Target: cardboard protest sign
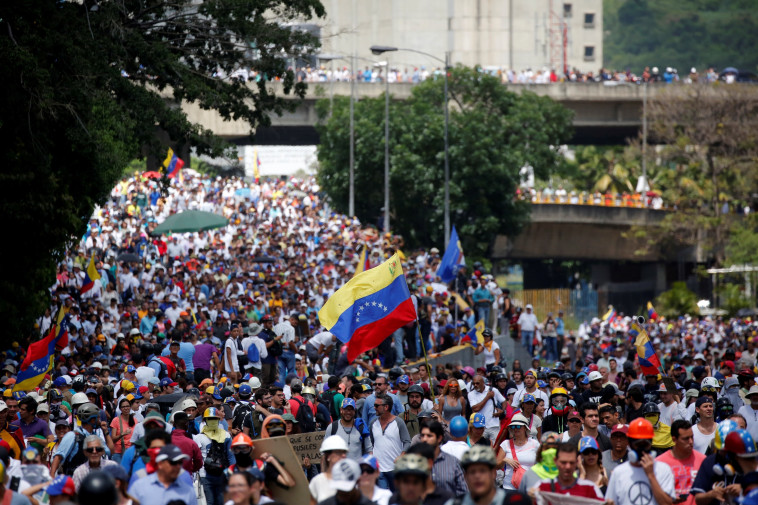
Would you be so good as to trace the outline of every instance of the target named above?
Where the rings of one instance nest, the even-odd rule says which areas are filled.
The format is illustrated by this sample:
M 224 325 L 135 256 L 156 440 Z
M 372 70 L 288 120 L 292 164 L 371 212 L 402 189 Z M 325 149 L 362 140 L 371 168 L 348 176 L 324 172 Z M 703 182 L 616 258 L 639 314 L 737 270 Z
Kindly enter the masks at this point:
M 311 463 L 318 464 L 321 456 L 320 447 L 325 435 L 324 431 L 319 432 L 305 433 L 301 434 L 291 435 L 288 437 L 294 452 L 298 455 L 298 460 L 302 462 L 304 457 L 308 457 L 311 461 Z
M 253 458 L 260 459 L 261 454 L 270 453 L 278 459 L 295 480 L 296 484 L 293 488 L 286 489 L 274 483 L 268 484 L 268 488 L 271 493 L 273 500 L 290 504 L 305 504 L 309 503 L 311 498 L 307 480 L 301 466 L 301 460 L 293 449 L 288 437 L 284 436 L 280 437 L 268 438 L 254 441 Z

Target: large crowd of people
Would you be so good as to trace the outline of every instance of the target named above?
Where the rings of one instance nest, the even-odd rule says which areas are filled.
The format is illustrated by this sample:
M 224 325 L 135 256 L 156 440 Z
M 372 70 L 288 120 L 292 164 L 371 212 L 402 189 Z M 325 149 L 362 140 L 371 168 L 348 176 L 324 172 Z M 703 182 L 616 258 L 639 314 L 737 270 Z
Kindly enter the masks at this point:
M 3 503 L 191 505 L 294 503 L 291 492 L 328 505 L 563 503 L 560 494 L 622 505 L 758 504 L 758 387 L 755 382 L 757 322 L 683 316 L 675 321 L 658 318 L 644 325 L 663 365 L 660 374 L 643 374 L 630 333 L 631 318 L 622 314 L 567 329 L 562 313 L 536 315 L 531 305 L 522 306 L 479 264 L 460 267 L 457 278 L 447 286 L 436 277 L 440 250 L 407 250 L 401 236 L 381 233 L 350 218 L 328 212 L 315 180 L 280 179 L 249 183 L 237 178 L 193 176 L 189 171 L 163 191 L 158 181 L 137 176 L 119 181 L 105 204 L 95 210 L 84 237 L 65 256 L 51 287 L 51 307 L 39 318 L 33 341 L 67 326 L 67 344 L 52 355 L 52 370 L 34 387 L 13 391 L 31 342 L 15 341 L 3 352 L 0 410 L 0 499 Z M 378 346 L 348 363 L 345 344 L 319 324 L 319 309 L 354 273 L 362 256 L 373 266 L 398 252 L 419 322 L 399 329 Z M 166 236 L 150 233 L 170 215 L 185 210 L 206 210 L 225 216 L 230 223 L 222 228 Z M 293 462 L 262 439 L 320 432 L 320 458 Z M 448 362 L 429 369 L 420 357 L 454 347 L 481 319 L 485 326 L 473 343 L 481 368 L 450 354 Z M 533 359 L 524 363 L 501 350 L 502 339 L 513 339 Z
M 652 83 L 673 84 L 713 83 L 720 80 L 727 83 L 734 83 L 738 74 L 729 67 L 720 73 L 712 67 L 699 69 L 692 67 L 684 75 L 680 75 L 676 68 L 666 66 L 662 71 L 656 66 L 647 66 L 641 72 L 635 73 L 628 69 L 623 71 L 609 69 L 601 67 L 597 72 L 589 71 L 584 72 L 575 67 L 568 68 L 562 73 L 560 69 L 544 67 L 526 68 L 519 70 L 493 66 L 480 68 L 482 72 L 498 77 L 504 84 L 547 84 L 560 82 L 597 83 L 629 83 L 633 84 Z M 373 65 L 358 69 L 353 73 L 348 66 L 335 66 L 322 64 L 318 66 L 306 66 L 293 69 L 299 82 L 320 83 L 337 82 L 380 83 L 395 84 L 402 83 L 415 84 L 431 79 L 442 79 L 444 75 L 443 67 L 427 67 L 423 65 L 412 67 L 391 67 L 388 73 L 383 66 Z M 245 81 L 257 81 L 266 77 L 251 69 L 240 68 L 229 77 Z

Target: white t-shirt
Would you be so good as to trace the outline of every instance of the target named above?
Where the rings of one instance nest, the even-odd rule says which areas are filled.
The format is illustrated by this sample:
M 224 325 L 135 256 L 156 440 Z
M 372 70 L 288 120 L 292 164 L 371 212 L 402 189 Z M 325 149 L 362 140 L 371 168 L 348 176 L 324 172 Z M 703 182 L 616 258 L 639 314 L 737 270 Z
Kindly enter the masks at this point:
M 460 461 L 464 453 L 468 451 L 470 447 L 467 442 L 463 441 L 455 441 L 451 440 L 441 446 L 440 449 L 443 452 L 455 457 Z
M 265 342 L 258 336 L 249 336 L 242 339 L 241 344 L 246 356 L 251 345 L 255 345 L 258 349 L 259 354 L 261 359 L 268 357 L 268 351 Z M 263 367 L 260 358 L 257 362 L 253 363 L 248 363 L 245 368 L 248 369 L 254 367 L 259 369 Z
M 627 461 L 615 468 L 611 474 L 605 497 L 614 501 L 615 505 L 658 505 L 654 497 L 650 483 L 642 467 L 635 466 Z M 662 490 L 673 499 L 676 499 L 674 476 L 669 466 L 662 462 L 654 461 L 654 475 Z
M 229 371 L 239 372 L 239 363 L 237 357 L 237 347 L 234 339 L 230 338 L 227 338 L 224 344 L 223 356 L 224 364 L 224 370 Z M 227 349 L 231 349 L 231 363 L 227 356 Z
M 528 314 L 527 312 L 523 312 L 519 317 L 517 322 L 520 326 L 522 331 L 535 331 L 539 323 L 534 313 Z
M 512 406 L 516 408 L 520 408 L 520 404 L 525 394 L 532 394 L 536 400 L 543 399 L 546 407 L 549 405 L 549 399 L 546 393 L 538 388 L 536 388 L 534 392 L 530 393 L 527 392 L 525 387 L 522 389 L 518 390 L 515 394 L 512 402 Z
M 333 344 L 333 337 L 331 333 L 327 331 L 325 331 L 317 334 L 312 337 L 309 341 L 310 344 L 318 350 L 319 346 L 323 345 L 325 348 Z
M 500 420 L 493 416 L 495 403 L 501 403 L 505 402 L 505 398 L 500 393 L 497 389 L 493 388 L 494 396 L 491 400 L 488 400 L 484 406 L 479 412 L 484 415 L 486 422 L 486 428 L 500 427 Z M 487 395 L 489 389 L 485 388 L 483 392 L 480 393 L 473 389 L 468 393 L 468 400 L 470 405 L 474 406 L 482 402 Z
M 694 439 L 694 450 L 705 454 L 711 441 L 715 438 L 716 429 L 709 435 L 702 433 L 697 425 L 693 425 L 692 428 Z
M 490 351 L 485 346 L 483 352 L 485 365 L 496 364 L 495 351 L 500 349 L 499 345 L 493 341 Z
M 506 458 L 517 459 L 520 465 L 527 471 L 533 466 L 536 460 L 536 456 L 540 443 L 533 439 L 529 438 L 523 446 L 518 446 L 514 444 L 516 451 L 516 457 L 511 453 L 511 440 L 506 440 L 499 446 L 503 449 Z M 511 481 L 513 474 L 513 469 L 506 463 L 503 484 L 503 488 L 511 490 L 516 489 L 512 486 Z
M 383 489 L 375 485 L 373 495 L 370 499 L 373 502 L 377 505 L 389 505 L 389 502 L 392 496 L 392 492 L 386 489 Z
M 331 480 L 327 477 L 326 473 L 320 473 L 313 478 L 309 484 L 309 488 L 311 495 L 317 503 L 319 503 L 335 495 L 337 491 L 331 487 Z

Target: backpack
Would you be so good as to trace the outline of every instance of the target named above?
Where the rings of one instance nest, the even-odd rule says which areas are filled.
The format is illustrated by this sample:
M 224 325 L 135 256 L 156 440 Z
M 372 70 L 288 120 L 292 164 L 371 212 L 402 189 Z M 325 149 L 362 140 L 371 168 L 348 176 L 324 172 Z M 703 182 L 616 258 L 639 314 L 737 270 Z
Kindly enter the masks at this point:
M 211 440 L 207 455 L 204 460 L 204 467 L 207 473 L 211 475 L 221 475 L 225 469 L 229 466 L 228 458 L 226 452 L 224 444 Z
M 274 357 L 278 357 L 282 355 L 284 350 L 282 345 L 280 341 L 276 340 L 272 340 L 273 342 L 272 346 L 268 348 L 268 355 Z
M 66 475 L 72 476 L 77 467 L 86 462 L 87 458 L 83 450 L 85 435 L 75 431 L 75 441 L 70 451 L 65 457 L 61 468 L 61 472 Z
M 319 400 L 328 410 L 332 419 L 336 421 L 339 419 L 339 415 L 336 409 L 334 402 L 334 397 L 338 394 L 336 390 L 328 390 L 322 394 Z
M 242 430 L 244 421 L 247 416 L 252 416 L 253 409 L 251 405 L 247 404 L 241 403 L 234 409 L 233 416 L 231 426 L 232 428 Z M 251 433 L 250 436 L 253 437 L 255 433 Z
M 159 372 L 157 377 L 158 379 L 162 379 L 168 376 L 167 366 L 166 365 L 162 360 L 155 356 L 153 356 L 153 358 L 148 362 L 151 363 L 158 363 L 160 367 L 160 372 Z
M 309 433 L 315 431 L 316 425 L 312 410 L 311 409 L 310 404 L 293 397 L 291 399 L 297 402 L 300 406 L 296 418 L 299 427 L 302 433 Z
M 247 351 L 247 356 L 249 364 L 259 363 L 260 359 L 260 351 L 254 341 L 250 345 Z
M 361 453 L 364 454 L 366 453 L 365 443 L 365 439 L 370 436 L 370 434 L 366 425 L 362 418 L 356 418 L 354 424 L 354 428 L 359 430 L 361 446 Z M 339 421 L 335 420 L 331 426 L 330 435 L 335 435 L 338 429 Z

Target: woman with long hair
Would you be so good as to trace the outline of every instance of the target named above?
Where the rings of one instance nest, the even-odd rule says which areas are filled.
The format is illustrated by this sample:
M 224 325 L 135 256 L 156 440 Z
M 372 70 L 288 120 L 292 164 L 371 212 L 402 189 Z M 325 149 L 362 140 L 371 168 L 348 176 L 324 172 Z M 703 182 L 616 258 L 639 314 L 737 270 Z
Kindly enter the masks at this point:
M 456 379 L 449 379 L 445 385 L 441 396 L 435 408 L 438 413 L 446 422 L 450 422 L 455 416 L 465 415 L 466 409 L 466 399 L 463 397 L 459 383 Z
M 596 484 L 603 494 L 606 492 L 609 480 L 604 467 L 602 464 L 599 447 L 596 440 L 590 436 L 585 436 L 580 439 L 579 446 L 579 455 L 578 466 L 579 478 L 588 480 Z
M 540 445 L 538 441 L 528 437 L 527 419 L 522 415 L 516 413 L 511 420 L 508 431 L 510 439 L 503 441 L 497 455 L 498 468 L 504 466 L 503 488 L 511 490 L 517 490 L 524 473 L 535 463 L 537 451 Z
M 113 419 L 110 424 L 112 439 L 114 444 L 112 458 L 115 462 L 120 463 L 124 453 L 132 444 L 131 437 L 136 423 L 132 411 L 130 401 L 125 397 L 119 401 L 119 407 L 121 412 L 119 416 Z
M 256 468 L 251 471 L 239 471 L 232 474 L 229 478 L 227 486 L 227 504 L 238 505 L 258 505 L 261 501 L 264 486 L 262 473 Z
M 488 328 L 482 332 L 483 339 L 483 343 L 478 345 L 475 354 L 478 355 L 484 352 L 484 361 L 487 372 L 491 371 L 493 367 L 499 363 L 501 358 L 500 348 L 498 344 L 494 342 L 492 330 Z

